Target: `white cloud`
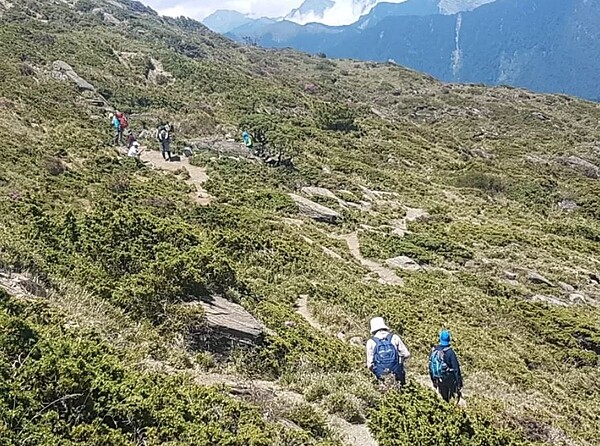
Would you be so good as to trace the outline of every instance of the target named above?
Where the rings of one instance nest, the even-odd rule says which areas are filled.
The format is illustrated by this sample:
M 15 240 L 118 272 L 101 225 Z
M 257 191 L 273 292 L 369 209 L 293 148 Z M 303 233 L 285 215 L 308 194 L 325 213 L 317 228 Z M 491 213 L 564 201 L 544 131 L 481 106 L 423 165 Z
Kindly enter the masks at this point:
M 186 16 L 201 20 L 213 12 L 219 9 L 229 9 L 250 14 L 257 17 L 267 16 L 270 17 L 279 17 L 288 13 L 294 8 L 298 7 L 302 2 L 302 0 L 143 0 L 141 1 L 156 10 L 161 14 L 171 16 Z

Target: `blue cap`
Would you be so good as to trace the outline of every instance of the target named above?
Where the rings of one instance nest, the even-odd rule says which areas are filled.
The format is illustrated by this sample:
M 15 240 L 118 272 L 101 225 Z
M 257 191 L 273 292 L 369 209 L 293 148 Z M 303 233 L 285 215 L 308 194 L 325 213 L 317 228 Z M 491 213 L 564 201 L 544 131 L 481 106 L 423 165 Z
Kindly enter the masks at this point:
M 446 330 L 442 330 L 440 334 L 440 346 L 446 347 L 450 345 L 451 343 L 451 336 L 450 331 Z

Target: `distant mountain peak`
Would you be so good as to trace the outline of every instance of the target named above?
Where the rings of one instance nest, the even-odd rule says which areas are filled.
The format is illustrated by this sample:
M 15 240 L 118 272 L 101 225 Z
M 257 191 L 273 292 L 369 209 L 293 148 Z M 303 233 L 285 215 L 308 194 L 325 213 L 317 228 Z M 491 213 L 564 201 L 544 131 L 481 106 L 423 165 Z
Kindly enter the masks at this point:
M 440 0 L 439 3 L 440 12 L 443 14 L 454 14 L 465 11 L 469 11 L 477 8 L 485 4 L 493 2 L 497 0 Z
M 203 20 L 203 24 L 213 31 L 220 33 L 226 33 L 245 25 L 253 21 L 254 20 L 247 15 L 233 10 L 217 10 Z
M 301 24 L 316 22 L 332 26 L 348 25 L 354 23 L 359 20 L 361 16 L 368 14 L 378 3 L 402 3 L 407 0 L 305 0 L 300 7 L 296 8 L 287 15 L 284 19 Z

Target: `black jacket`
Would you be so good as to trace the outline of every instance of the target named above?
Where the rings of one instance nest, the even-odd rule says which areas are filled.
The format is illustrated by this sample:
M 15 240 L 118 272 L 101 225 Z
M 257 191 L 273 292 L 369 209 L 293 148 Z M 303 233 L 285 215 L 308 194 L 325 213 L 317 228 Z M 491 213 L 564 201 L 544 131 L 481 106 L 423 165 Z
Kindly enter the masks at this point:
M 444 346 L 438 345 L 432 350 L 442 350 L 446 349 L 444 353 L 444 361 L 453 375 L 454 380 L 456 385 L 459 389 L 463 387 L 463 383 L 461 371 L 459 362 L 457 356 L 451 347 Z

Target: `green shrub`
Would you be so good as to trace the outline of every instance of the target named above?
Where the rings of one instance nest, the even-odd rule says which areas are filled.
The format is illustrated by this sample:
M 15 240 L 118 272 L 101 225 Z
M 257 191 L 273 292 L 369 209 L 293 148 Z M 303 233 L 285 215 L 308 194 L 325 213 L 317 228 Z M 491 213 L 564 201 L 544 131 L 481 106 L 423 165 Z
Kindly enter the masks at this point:
M 353 395 L 338 390 L 328 395 L 323 401 L 324 407 L 331 413 L 336 414 L 351 423 L 363 423 L 365 420 L 365 416 L 362 410 L 360 400 Z
M 503 178 L 497 175 L 475 171 L 471 171 L 459 176 L 456 180 L 456 184 L 458 187 L 478 189 L 484 192 L 492 194 L 496 194 L 504 192 L 506 189 L 506 185 Z
M 411 383 L 400 392 L 391 391 L 386 394 L 379 408 L 373 411 L 369 425 L 380 446 L 410 446 L 414 445 L 427 446 L 447 445 L 474 446 L 520 446 L 528 444 L 519 438 L 504 431 L 494 428 L 490 422 L 482 418 L 471 416 L 464 411 L 444 402 L 431 391 L 425 389 L 415 383 Z
M 295 423 L 301 428 L 310 432 L 314 436 L 318 438 L 327 438 L 330 434 L 326 419 L 323 414 L 319 413 L 314 407 L 309 404 L 301 403 L 293 406 L 284 412 L 284 417 Z
M 323 104 L 318 106 L 317 106 L 314 112 L 314 118 L 317 125 L 320 129 L 341 132 L 349 132 L 357 130 L 357 126 L 355 122 L 356 116 L 354 112 L 347 106 L 338 104 Z

